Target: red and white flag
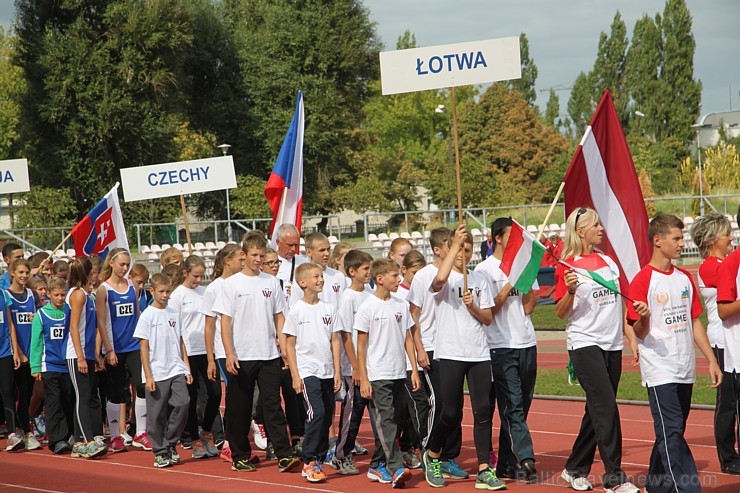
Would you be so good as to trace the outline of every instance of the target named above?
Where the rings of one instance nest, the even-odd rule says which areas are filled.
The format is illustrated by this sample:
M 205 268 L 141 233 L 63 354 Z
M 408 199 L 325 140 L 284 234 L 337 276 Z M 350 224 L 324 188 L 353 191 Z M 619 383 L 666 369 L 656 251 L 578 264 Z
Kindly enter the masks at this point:
M 599 248 L 613 258 L 619 266 L 623 280 L 630 282 L 643 266 L 649 262 L 651 257 L 651 246 L 648 236 L 648 218 L 641 189 L 629 148 L 609 92 L 605 91 L 564 178 L 565 186 L 565 205 L 566 215 L 581 207 L 591 207 L 598 213 L 605 232 L 605 237 Z

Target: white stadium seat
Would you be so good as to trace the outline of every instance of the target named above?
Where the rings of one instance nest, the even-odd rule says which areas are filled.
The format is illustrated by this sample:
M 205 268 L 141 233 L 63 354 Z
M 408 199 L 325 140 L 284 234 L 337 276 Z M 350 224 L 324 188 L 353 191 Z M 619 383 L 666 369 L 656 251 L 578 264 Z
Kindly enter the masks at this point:
M 157 261 L 159 260 L 159 256 L 155 253 L 149 253 L 147 257 L 148 260 L 153 260 Z
M 152 253 L 158 254 L 162 252 L 162 248 L 158 245 L 156 244 L 152 244 L 150 248 Z
M 376 234 L 372 233 L 371 233 L 369 234 L 368 235 L 368 240 L 369 242 L 373 242 L 378 241 L 378 238 Z

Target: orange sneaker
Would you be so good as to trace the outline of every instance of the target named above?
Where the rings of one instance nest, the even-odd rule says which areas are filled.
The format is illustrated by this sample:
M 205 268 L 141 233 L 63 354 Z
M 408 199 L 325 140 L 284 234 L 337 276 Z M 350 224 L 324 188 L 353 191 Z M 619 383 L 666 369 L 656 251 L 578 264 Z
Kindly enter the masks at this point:
M 322 469 L 322 464 L 317 460 L 315 460 L 310 463 L 304 465 L 302 472 L 302 476 L 306 478 L 308 482 L 315 483 L 322 482 L 326 481 L 326 477 Z

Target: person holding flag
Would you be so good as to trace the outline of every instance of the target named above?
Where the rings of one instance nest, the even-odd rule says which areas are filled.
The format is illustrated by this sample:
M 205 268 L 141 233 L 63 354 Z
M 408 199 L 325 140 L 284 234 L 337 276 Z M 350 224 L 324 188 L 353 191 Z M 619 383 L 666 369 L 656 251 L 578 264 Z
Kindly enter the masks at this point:
M 624 306 L 617 296 L 620 271 L 613 259 L 597 250 L 604 237 L 604 229 L 596 212 L 589 208 L 579 208 L 570 214 L 566 222 L 563 259 L 555 269 L 555 288 L 556 314 L 561 318 L 568 317 L 567 332 L 567 348 L 579 381 L 586 394 L 586 408 L 579 432 L 561 475 L 576 491 L 590 491 L 593 487 L 587 478 L 594 460 L 597 445 L 605 470 L 602 481 L 606 493 L 639 493 L 639 489 L 629 482 L 625 473 L 621 468 L 622 450 L 622 434 L 616 395 L 621 374 L 623 335 Z

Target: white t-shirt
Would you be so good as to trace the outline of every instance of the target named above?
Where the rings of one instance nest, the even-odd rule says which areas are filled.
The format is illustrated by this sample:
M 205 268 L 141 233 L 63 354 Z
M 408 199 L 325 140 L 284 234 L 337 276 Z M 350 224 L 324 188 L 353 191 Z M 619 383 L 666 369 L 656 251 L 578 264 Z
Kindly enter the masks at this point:
M 248 276 L 240 272 L 233 275 L 224 281 L 221 295 L 214 304 L 213 311 L 232 318 L 232 328 L 234 349 L 237 359 L 241 361 L 272 360 L 280 356 L 276 343 L 276 329 L 273 316 L 284 311 L 285 304 L 278 278 L 260 272 L 257 276 Z
M 402 284 L 400 284 L 396 292 L 391 292 L 392 296 L 403 301 L 408 302 L 408 298 L 409 288 Z
M 217 299 L 222 296 L 222 291 L 224 279 L 220 277 L 211 282 L 206 288 L 201 301 L 200 308 L 200 312 L 203 316 L 215 318 L 214 353 L 215 359 L 222 359 L 226 358 L 221 334 L 221 320 L 219 314 L 213 311 L 213 307 Z
M 302 264 L 309 262 L 308 258 L 302 255 L 296 255 L 291 259 L 286 259 L 278 255 L 278 259 L 280 264 L 276 277 L 282 281 L 282 286 L 285 293 L 285 298 L 286 304 L 289 300 L 288 290 L 292 292 L 292 287 L 297 286 L 297 282 L 295 282 L 294 277 L 295 269 Z M 293 279 L 291 282 L 291 272 L 293 275 Z
M 568 316 L 567 331 L 567 348 L 571 350 L 591 346 L 597 346 L 605 351 L 623 350 L 623 308 L 621 300 L 613 292 L 584 275 L 575 272 L 579 281 L 575 291 L 572 310 Z M 610 257 L 597 252 L 565 260 L 573 267 L 595 272 L 608 281 L 619 283 L 619 270 L 615 262 Z M 567 290 L 564 280 L 565 268 L 562 264 L 557 264 L 555 272 L 556 291 L 555 296 L 556 302 L 564 296 Z
M 740 298 L 740 249 L 737 249 L 726 257 L 721 266 L 718 273 L 717 296 L 717 301 L 730 303 L 734 302 Z M 723 330 L 725 343 L 724 360 L 724 371 L 729 373 L 734 371 L 740 373 L 740 313 L 723 321 Z
M 368 297 L 372 295 L 366 286 L 364 290 L 359 292 L 348 288 L 341 295 L 338 311 L 339 321 L 342 331 L 352 334 L 353 343 L 356 352 L 357 344 L 357 332 L 353 330 L 354 322 L 357 311 L 359 307 Z M 342 376 L 351 376 L 353 370 L 346 353 L 342 343 L 341 360 L 340 364 Z
M 504 304 L 495 312 L 492 324 L 486 326 L 486 332 L 489 349 L 507 348 L 514 349 L 528 348 L 536 345 L 535 331 L 529 315 L 525 313 L 523 301 L 523 294 L 517 290 L 512 288 Z M 488 281 L 492 299 L 496 298 L 509 280 L 500 268 L 501 261 L 493 256 L 489 256 L 486 260 L 476 266 L 475 271 Z M 538 289 L 536 280 L 532 289 Z
M 419 319 L 419 327 L 422 343 L 425 350 L 429 352 L 435 350 L 435 338 L 438 325 L 435 319 L 435 308 L 434 293 L 430 288 L 439 269 L 432 264 L 428 264 L 416 273 L 410 287 L 407 299 L 408 302 L 420 308 Z
M 648 264 L 635 277 L 629 287 L 629 295 L 633 300 L 647 303 L 650 310 L 649 331 L 643 340 L 639 340 L 640 365 L 643 385 L 652 387 L 672 383 L 694 383 L 696 378 L 693 320 L 701 314 L 702 308 L 692 280 L 687 272 L 673 266 L 665 273 Z M 632 304 L 628 304 L 627 320 L 633 324 L 639 317 Z
M 140 316 L 134 332 L 134 338 L 149 341 L 149 366 L 154 382 L 167 380 L 178 375 L 186 375 L 191 374 L 182 358 L 180 341 L 182 334 L 181 326 L 178 313 L 170 308 L 162 309 L 149 306 Z M 146 380 L 146 376 L 142 366 L 142 379 Z
M 322 291 L 319 295 L 320 300 L 330 304 L 336 308 L 339 308 L 339 300 L 346 287 L 346 283 L 344 274 L 332 268 L 326 267 L 323 272 L 324 282 L 324 286 Z M 299 301 L 303 298 L 304 292 L 296 281 L 291 288 L 291 293 L 289 297 L 289 305 L 291 309 Z
M 447 282 L 440 291 L 434 293 L 431 283 L 427 290 L 433 294 L 436 308 L 435 316 L 438 329 L 435 343 L 434 358 L 461 361 L 490 361 L 490 354 L 487 341 L 485 328 L 481 322 L 473 316 L 463 302 L 463 274 L 453 271 L 449 275 Z M 475 305 L 483 310 L 491 308 L 494 304 L 487 281 L 481 276 L 475 272 L 468 272 L 468 288 L 473 293 Z
M 295 336 L 296 340 L 295 348 L 298 372 L 302 379 L 311 376 L 323 379 L 334 378 L 334 373 L 331 339 L 334 332 L 339 332 L 341 328 L 335 308 L 331 304 L 321 301 L 314 305 L 308 304 L 301 300 L 295 304 L 286 318 L 283 334 Z
M 199 286 L 193 289 L 180 285 L 173 292 L 169 299 L 168 306 L 179 313 L 183 334 L 183 338 L 185 343 L 188 356 L 201 355 L 206 355 L 205 338 L 205 317 L 200 311 L 202 299 L 205 292 L 205 287 Z
M 725 348 L 725 337 L 723 331 L 723 324 L 718 315 L 717 302 L 717 292 L 718 272 L 723 260 L 716 257 L 707 257 L 701 265 L 698 272 L 698 288 L 704 300 L 707 313 L 708 322 L 706 330 L 708 338 L 712 347 Z
M 407 367 L 405 345 L 407 332 L 414 325 L 406 303 L 392 297 L 387 300 L 382 300 L 373 295 L 368 297 L 360 306 L 357 311 L 354 322 L 354 330 L 368 334 L 368 341 L 366 367 L 369 381 L 405 379 Z

